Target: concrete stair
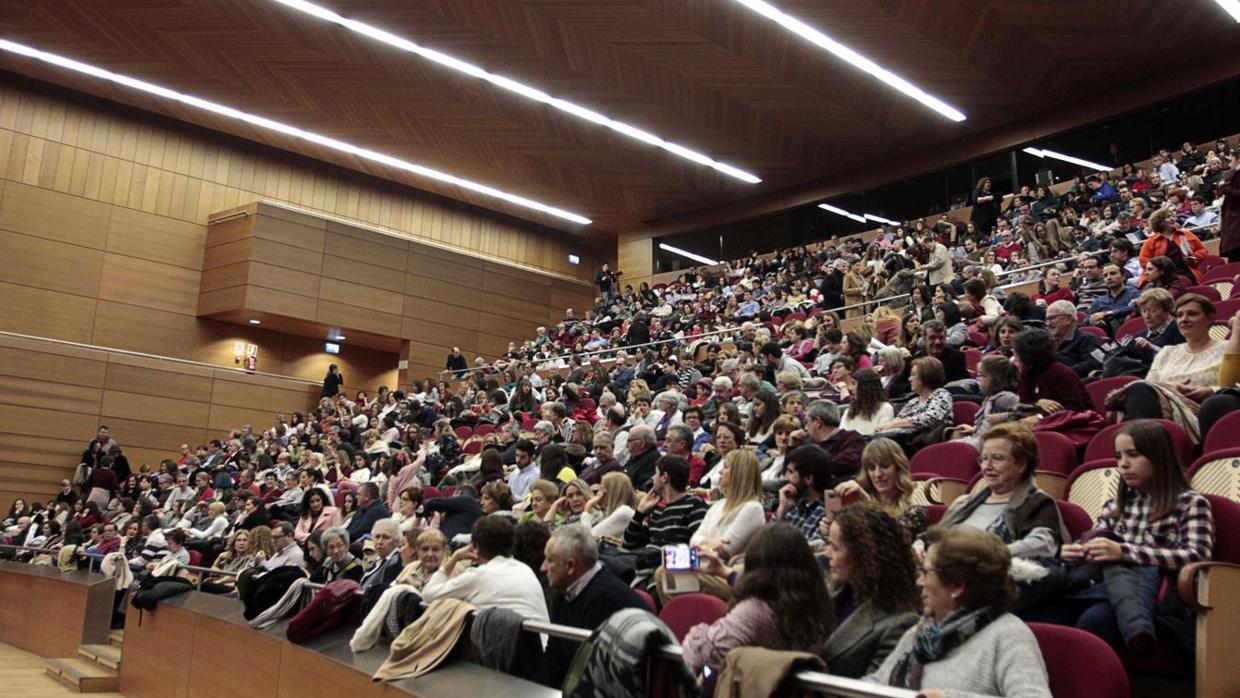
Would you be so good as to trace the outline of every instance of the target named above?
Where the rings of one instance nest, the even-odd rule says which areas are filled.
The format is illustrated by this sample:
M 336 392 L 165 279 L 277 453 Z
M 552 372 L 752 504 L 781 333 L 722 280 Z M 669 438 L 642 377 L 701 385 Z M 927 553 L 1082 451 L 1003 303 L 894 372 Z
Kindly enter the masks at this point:
M 80 645 L 78 657 L 47 659 L 45 666 L 48 673 L 78 692 L 83 693 L 110 692 L 117 691 L 119 684 L 119 670 L 123 645 L 123 631 L 112 631 L 108 644 Z

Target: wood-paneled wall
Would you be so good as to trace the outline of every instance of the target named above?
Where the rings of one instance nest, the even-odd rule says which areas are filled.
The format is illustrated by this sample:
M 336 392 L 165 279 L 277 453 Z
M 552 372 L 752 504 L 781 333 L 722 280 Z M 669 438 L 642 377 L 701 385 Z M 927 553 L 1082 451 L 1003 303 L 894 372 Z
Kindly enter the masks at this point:
M 71 476 L 87 443 L 101 424 L 107 424 L 136 471 L 144 462 L 156 467 L 163 458 L 174 456 L 183 442 L 194 446 L 246 424 L 262 429 L 274 423 L 274 414 L 306 410 L 318 402 L 319 384 L 290 378 L 267 376 L 65 345 L 51 341 L 22 339 L 0 335 L 0 364 L 6 368 L 0 375 L 0 507 L 6 511 L 14 496 L 45 500 L 57 490 L 60 479 Z
M 355 339 L 383 348 L 391 337 L 409 340 L 403 356 L 414 378 L 437 373 L 451 347 L 460 347 L 469 359 L 479 355 L 492 359 L 507 350 L 508 342 L 532 339 L 538 326 L 559 323 L 568 308 L 580 313 L 592 306 L 596 289 L 591 285 L 539 274 L 338 221 L 262 202 L 221 213 L 221 222 L 209 225 L 198 313 L 240 320 L 251 317 L 279 327 L 291 320 L 319 328 L 320 336 L 330 336 L 326 328 L 335 328 Z

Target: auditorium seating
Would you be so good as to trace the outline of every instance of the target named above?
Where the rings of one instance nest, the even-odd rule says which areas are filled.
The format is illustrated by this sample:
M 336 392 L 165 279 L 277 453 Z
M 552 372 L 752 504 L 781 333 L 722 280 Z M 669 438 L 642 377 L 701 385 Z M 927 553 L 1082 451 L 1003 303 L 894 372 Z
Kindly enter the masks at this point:
M 1203 453 L 1209 453 L 1226 448 L 1240 448 L 1240 412 L 1227 415 L 1218 421 L 1206 436 L 1203 446 Z
M 1115 448 L 1114 443 L 1115 434 L 1123 427 L 1123 423 L 1107 426 L 1092 438 L 1085 451 L 1082 461 L 1086 463 L 1101 459 L 1110 459 L 1114 461 Z M 1182 463 L 1186 467 L 1194 460 L 1194 449 L 1191 439 L 1184 429 L 1174 422 L 1163 419 L 1154 420 L 1171 434 Z
M 719 598 L 701 593 L 690 593 L 673 596 L 659 613 L 659 618 L 666 623 L 678 640 L 683 640 L 693 626 L 703 623 L 712 623 L 727 614 L 727 604 Z
M 1186 474 L 1192 489 L 1207 494 L 1217 495 L 1240 503 L 1240 447 L 1211 449 L 1192 464 Z

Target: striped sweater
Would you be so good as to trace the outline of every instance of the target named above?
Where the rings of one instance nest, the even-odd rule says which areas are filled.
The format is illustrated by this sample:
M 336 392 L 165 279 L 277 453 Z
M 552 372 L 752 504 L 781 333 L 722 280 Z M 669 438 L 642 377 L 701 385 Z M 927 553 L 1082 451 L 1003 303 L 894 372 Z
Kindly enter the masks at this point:
M 625 531 L 623 539 L 625 549 L 634 550 L 643 547 L 661 547 L 667 545 L 688 544 L 693 534 L 700 525 L 709 506 L 700 498 L 692 495 L 687 495 L 671 503 L 666 503 L 646 513 L 637 511 Z

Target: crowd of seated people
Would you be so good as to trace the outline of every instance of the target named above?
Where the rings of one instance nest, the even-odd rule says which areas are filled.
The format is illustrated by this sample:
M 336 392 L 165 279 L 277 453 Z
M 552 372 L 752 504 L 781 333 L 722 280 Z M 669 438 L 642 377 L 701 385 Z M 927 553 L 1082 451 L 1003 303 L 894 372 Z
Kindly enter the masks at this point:
M 1213 162 L 1240 168 L 1240 156 L 1218 149 L 1168 182 L 1136 170 L 1119 178 L 1089 177 L 1058 198 L 1041 189 L 998 201 L 983 181 L 969 221 L 886 231 L 871 247 L 831 243 L 736 262 L 721 274 L 691 272 L 664 289 L 620 289 L 615 275 L 601 274 L 599 307 L 476 370 L 450 360 L 458 383 L 418 381 L 408 390 L 348 393 L 334 366 L 315 409 L 281 416 L 266 430 L 246 426 L 152 466 L 130 464 L 105 426 L 86 447 L 81 466 L 47 505 L 17 502 L 4 523 L 6 540 L 32 546 L 82 545 L 98 554 L 120 550 L 136 572 L 170 557 L 217 570 L 203 590 L 228 595 L 248 571 L 298 565 L 320 583 L 350 578 L 376 594 L 415 593 L 513 609 L 524 617 L 592 628 L 614 610 L 645 607 L 637 589 L 666 605 L 687 590 L 718 596 L 730 609 L 720 620 L 691 629 L 684 641 L 686 663 L 699 673 L 740 645 L 805 650 L 826 657 L 827 672 L 924 691 L 967 691 L 990 695 L 1048 695 L 1047 674 L 1025 618 L 1050 619 L 1090 630 L 1123 651 L 1146 655 L 1165 634 L 1154 622 L 1158 584 L 1189 562 L 1211 559 L 1214 534 L 1210 505 L 1184 480 L 1182 458 L 1165 431 L 1136 420 L 1114 437 L 1120 488 L 1097 517 L 1093 538 L 1072 540 L 1053 497 L 1037 486 L 1039 423 L 1096 411 L 1085 384 L 1112 374 L 1139 377 L 1106 397 L 1113 418 L 1166 418 L 1180 423 L 1197 442 L 1237 400 L 1240 330 L 1224 341 L 1209 336 L 1218 311 L 1210 299 L 1163 281 L 1174 274 L 1197 278 L 1211 222 L 1203 209 L 1225 183 Z M 917 494 L 908 459 L 921 449 L 944 440 L 964 441 L 977 449 L 981 485 L 951 504 L 936 527 Z M 994 275 L 1060 257 L 1033 297 L 1003 292 Z M 559 685 L 576 645 L 557 640 L 548 645 L 547 684 Z M 681 545 L 695 547 L 702 565 L 688 573 L 664 568 L 664 549 Z M 850 331 L 834 310 L 850 299 L 875 309 Z M 354 637 L 355 648 L 373 647 L 382 621 L 369 619 Z M 954 408 L 963 401 L 978 404 L 975 421 L 957 424 Z M 613 352 L 579 359 L 564 351 L 586 345 Z M 694 341 L 717 327 L 738 328 L 724 339 Z M 1143 329 L 1120 336 L 1128 317 L 1141 317 Z

